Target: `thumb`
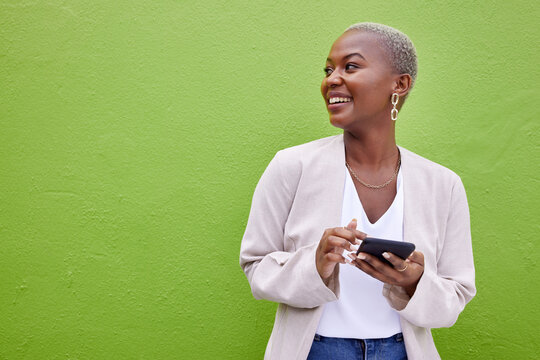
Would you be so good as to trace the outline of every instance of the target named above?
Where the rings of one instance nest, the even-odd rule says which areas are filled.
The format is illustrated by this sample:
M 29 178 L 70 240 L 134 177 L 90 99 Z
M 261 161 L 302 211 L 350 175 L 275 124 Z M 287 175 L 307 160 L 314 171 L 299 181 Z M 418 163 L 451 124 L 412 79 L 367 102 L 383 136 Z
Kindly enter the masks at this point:
M 357 226 L 357 219 L 355 218 L 353 218 L 346 227 L 347 229 L 351 230 L 355 230 Z
M 367 235 L 363 232 L 360 231 L 356 229 L 357 227 L 357 219 L 355 218 L 354 217 L 346 227 L 347 229 L 352 231 L 354 233 L 355 237 L 359 239 L 364 240 Z
M 414 251 L 408 258 L 408 260 L 424 266 L 424 256 L 422 252 L 418 251 Z

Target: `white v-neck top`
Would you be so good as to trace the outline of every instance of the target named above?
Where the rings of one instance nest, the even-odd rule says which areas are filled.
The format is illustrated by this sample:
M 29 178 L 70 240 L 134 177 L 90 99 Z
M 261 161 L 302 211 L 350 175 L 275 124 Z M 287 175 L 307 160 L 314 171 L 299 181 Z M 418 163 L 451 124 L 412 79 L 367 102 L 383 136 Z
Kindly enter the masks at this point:
M 340 264 L 339 274 L 340 288 L 340 295 L 337 301 L 326 303 L 317 330 L 317 334 L 329 337 L 354 338 L 361 339 L 386 338 L 402 331 L 398 313 L 391 308 L 386 299 L 382 294 L 383 282 L 373 278 L 357 268 L 347 264 Z M 349 171 L 345 168 L 346 173 L 343 200 L 341 225 L 346 226 L 355 217 L 358 221 L 357 229 L 373 237 L 385 239 L 403 241 L 403 182 L 401 170 L 399 171 L 396 184 L 397 191 L 393 202 L 386 212 L 373 225 L 369 220 L 360 201 L 359 197 Z

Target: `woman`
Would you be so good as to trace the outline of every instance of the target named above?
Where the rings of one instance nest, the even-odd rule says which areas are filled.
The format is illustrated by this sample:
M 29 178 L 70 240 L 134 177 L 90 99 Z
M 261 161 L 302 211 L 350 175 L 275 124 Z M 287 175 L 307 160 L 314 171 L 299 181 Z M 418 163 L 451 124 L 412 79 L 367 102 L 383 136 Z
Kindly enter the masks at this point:
M 328 57 L 321 89 L 333 125 L 343 129 L 343 135 L 333 136 L 279 151 L 267 167 L 256 188 L 240 254 L 240 263 L 250 283 L 254 297 L 279 302 L 274 327 L 266 350 L 265 359 L 368 359 L 374 356 L 387 359 L 439 359 L 429 328 L 452 326 L 468 301 L 475 295 L 474 274 L 467 200 L 460 178 L 453 172 L 395 144 L 395 121 L 416 77 L 416 51 L 406 35 L 388 26 L 370 23 L 360 23 L 350 27 L 333 44 Z M 405 260 L 385 252 L 389 265 L 366 253 L 350 253 L 367 234 L 374 237 L 413 242 L 417 249 Z

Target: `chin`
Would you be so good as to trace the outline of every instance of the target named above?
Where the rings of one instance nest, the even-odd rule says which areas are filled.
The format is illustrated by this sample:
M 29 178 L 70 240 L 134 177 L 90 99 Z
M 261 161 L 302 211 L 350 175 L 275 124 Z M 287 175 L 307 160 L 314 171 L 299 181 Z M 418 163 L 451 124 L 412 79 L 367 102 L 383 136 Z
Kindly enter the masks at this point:
M 342 129 L 345 129 L 347 126 L 347 122 L 343 120 L 345 119 L 340 119 L 340 117 L 330 115 L 329 120 L 332 126 Z

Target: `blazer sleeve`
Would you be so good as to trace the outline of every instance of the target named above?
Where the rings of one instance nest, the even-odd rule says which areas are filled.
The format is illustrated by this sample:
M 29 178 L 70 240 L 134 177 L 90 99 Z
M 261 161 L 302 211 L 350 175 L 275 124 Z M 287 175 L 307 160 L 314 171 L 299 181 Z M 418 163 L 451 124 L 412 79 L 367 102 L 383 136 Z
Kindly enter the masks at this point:
M 296 193 L 301 172 L 300 165 L 291 164 L 281 151 L 277 153 L 268 166 L 259 181 L 254 192 L 250 214 L 242 241 L 240 253 L 240 264 L 248 279 L 253 295 L 257 299 L 264 299 L 301 308 L 312 308 L 337 299 L 338 289 L 338 266 L 326 285 L 322 280 L 316 269 L 315 258 L 318 242 L 290 251 L 285 251 L 285 228 Z
M 411 299 L 401 287 L 388 284 L 384 284 L 383 293 L 389 301 L 390 305 L 396 309 L 401 316 L 414 325 L 426 328 L 451 327 L 456 321 L 466 304 L 476 295 L 474 266 L 471 239 L 469 210 L 464 187 L 458 176 L 452 188 L 451 200 L 441 253 L 438 259 L 425 259 L 424 272 L 418 284 L 415 292 Z M 437 261 L 436 266 L 429 266 L 428 261 Z M 435 272 L 427 269 L 437 269 Z

